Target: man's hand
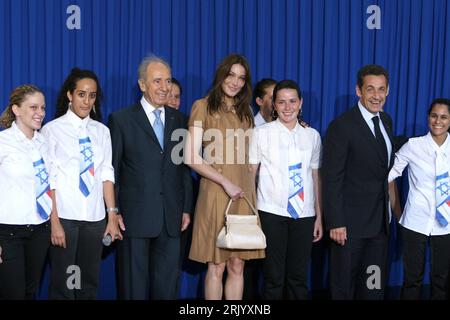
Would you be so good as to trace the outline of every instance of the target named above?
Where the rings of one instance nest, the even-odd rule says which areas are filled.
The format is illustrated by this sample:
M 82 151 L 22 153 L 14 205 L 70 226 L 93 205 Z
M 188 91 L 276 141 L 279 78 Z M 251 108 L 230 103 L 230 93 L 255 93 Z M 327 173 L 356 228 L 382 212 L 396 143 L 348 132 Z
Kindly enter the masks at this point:
M 330 230 L 330 238 L 342 246 L 346 244 L 345 243 L 347 239 L 347 234 L 346 227 L 342 227 L 338 228 L 335 228 Z
M 188 213 L 183 213 L 182 217 L 181 232 L 185 231 L 189 225 L 190 223 L 190 214 Z

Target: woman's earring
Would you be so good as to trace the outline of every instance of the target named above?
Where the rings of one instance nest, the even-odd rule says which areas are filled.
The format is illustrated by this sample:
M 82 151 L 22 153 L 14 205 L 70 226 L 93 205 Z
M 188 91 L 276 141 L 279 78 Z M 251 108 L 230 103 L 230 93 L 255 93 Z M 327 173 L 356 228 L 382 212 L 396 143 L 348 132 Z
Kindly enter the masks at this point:
M 278 118 L 278 114 L 276 110 L 274 109 L 272 109 L 271 116 L 273 120 L 276 120 Z
M 68 104 L 68 109 L 72 110 L 72 103 L 70 100 Z

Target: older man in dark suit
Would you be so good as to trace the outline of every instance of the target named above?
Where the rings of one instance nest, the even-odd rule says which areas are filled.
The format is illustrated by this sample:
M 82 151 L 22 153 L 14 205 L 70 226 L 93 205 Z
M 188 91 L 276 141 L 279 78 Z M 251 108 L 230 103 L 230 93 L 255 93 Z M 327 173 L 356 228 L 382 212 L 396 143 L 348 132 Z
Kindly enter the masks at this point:
M 358 104 L 341 115 L 330 124 L 324 140 L 323 176 L 324 222 L 332 240 L 330 251 L 330 288 L 333 299 L 383 299 L 387 264 L 388 234 L 390 220 L 387 177 L 393 162 L 393 146 L 392 121 L 389 115 L 382 111 L 389 89 L 388 84 L 389 78 L 388 73 L 383 67 L 376 65 L 367 65 L 359 70 L 356 91 L 360 99 Z
M 149 296 L 153 299 L 177 299 L 176 286 L 180 248 L 180 233 L 186 229 L 190 221 L 189 213 L 192 207 L 192 188 L 189 170 L 182 162 L 181 156 L 177 151 L 182 141 L 179 134 L 171 134 L 178 129 L 181 133 L 186 127 L 185 117 L 178 111 L 166 106 L 171 87 L 172 76 L 169 65 L 163 60 L 154 56 L 143 58 L 139 68 L 139 85 L 143 95 L 139 103 L 114 113 L 109 118 L 113 150 L 113 164 L 115 171 L 117 203 L 124 220 L 126 228 L 123 241 L 118 245 L 117 262 L 119 299 L 145 299 Z

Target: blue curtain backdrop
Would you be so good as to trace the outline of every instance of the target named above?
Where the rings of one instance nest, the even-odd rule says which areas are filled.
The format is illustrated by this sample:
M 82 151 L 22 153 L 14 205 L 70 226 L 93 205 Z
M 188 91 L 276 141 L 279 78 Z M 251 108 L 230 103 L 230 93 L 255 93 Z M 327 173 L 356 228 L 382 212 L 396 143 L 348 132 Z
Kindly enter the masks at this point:
M 234 52 L 243 53 L 249 60 L 253 82 L 264 77 L 272 77 L 279 80 L 289 78 L 298 81 L 304 93 L 303 115 L 306 120 L 323 135 L 330 121 L 357 101 L 355 93 L 356 73 L 363 64 L 374 63 L 383 65 L 391 72 L 390 91 L 385 110 L 393 116 L 395 134 L 410 136 L 426 133 L 426 111 L 433 97 L 450 96 L 450 62 L 447 58 L 450 47 L 450 2 L 443 0 L 152 0 L 0 0 L 0 72 L 2 79 L 0 90 L 1 112 L 7 103 L 9 92 L 18 84 L 33 83 L 44 89 L 47 101 L 47 122 L 53 118 L 57 93 L 65 77 L 74 66 L 92 69 L 98 74 L 105 93 L 104 110 L 105 120 L 111 112 L 129 105 L 138 99 L 137 70 L 140 59 L 148 53 L 152 52 L 168 60 L 172 67 L 173 75 L 179 79 L 183 87 L 182 111 L 188 114 L 194 100 L 203 96 L 208 90 L 216 66 L 225 55 Z M 196 298 L 201 288 L 202 266 L 187 262 L 179 297 Z M 314 248 L 311 283 L 313 289 L 327 288 L 327 263 L 323 242 Z M 101 277 L 100 298 L 115 298 L 113 253 L 104 259 Z M 390 278 L 389 285 L 399 286 L 402 280 L 400 248 L 393 223 Z M 379 29 L 368 29 L 367 21 L 372 21 L 372 4 L 379 8 Z M 80 29 L 69 29 L 67 25 L 74 22 L 70 5 L 76 5 L 79 10 Z

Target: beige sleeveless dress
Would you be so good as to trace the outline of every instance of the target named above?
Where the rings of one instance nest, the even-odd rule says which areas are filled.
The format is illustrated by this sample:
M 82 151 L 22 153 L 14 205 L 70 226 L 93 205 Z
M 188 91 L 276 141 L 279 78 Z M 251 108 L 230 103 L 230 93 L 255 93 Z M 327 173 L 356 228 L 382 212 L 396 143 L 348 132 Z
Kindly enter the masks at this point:
M 242 123 L 234 111 L 222 111 L 213 115 L 208 114 L 206 97 L 194 103 L 189 121 L 189 126 L 203 127 L 204 133 L 209 129 L 218 129 L 213 136 L 220 138 L 212 141 L 203 141 L 204 155 L 205 160 L 210 163 L 212 167 L 243 189 L 247 197 L 255 207 L 256 199 L 255 183 L 248 157 L 249 139 L 237 139 L 235 128 L 246 131 L 250 126 L 246 122 Z M 224 214 L 229 197 L 221 186 L 210 180 L 202 177 L 200 183 L 199 192 L 195 210 L 192 240 L 189 257 L 192 260 L 205 263 L 210 262 L 219 263 L 224 262 L 231 257 L 237 257 L 245 260 L 265 258 L 264 250 L 232 250 L 217 248 L 215 244 L 218 234 L 224 223 Z M 244 199 L 240 199 L 232 203 L 229 214 L 251 214 L 251 210 Z M 225 138 L 235 134 L 234 142 L 230 147 L 225 147 Z M 207 158 L 209 153 L 212 157 L 224 159 L 222 163 Z M 227 158 L 227 152 L 229 160 L 234 158 L 233 164 L 223 164 Z M 223 158 L 216 152 L 211 150 L 223 150 Z M 214 142 L 214 148 L 207 147 Z M 243 142 L 238 144 L 237 140 Z

